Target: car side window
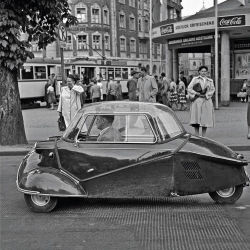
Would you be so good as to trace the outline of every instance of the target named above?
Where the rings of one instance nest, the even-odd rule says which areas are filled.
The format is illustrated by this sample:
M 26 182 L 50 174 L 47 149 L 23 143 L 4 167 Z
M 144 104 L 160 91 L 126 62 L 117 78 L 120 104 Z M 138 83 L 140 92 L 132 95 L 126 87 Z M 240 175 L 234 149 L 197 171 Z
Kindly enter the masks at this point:
M 148 119 L 146 115 L 136 114 L 107 115 L 97 115 L 88 115 L 78 135 L 78 141 L 82 141 L 108 143 L 112 142 L 123 143 L 152 143 L 156 141 L 156 138 L 153 132 Z M 108 120 L 108 126 L 102 124 L 106 123 L 106 120 Z
M 142 115 L 132 114 L 133 115 L 128 115 L 128 125 L 126 138 L 126 142 L 143 143 L 151 143 L 155 142 L 156 139 L 146 115 Z

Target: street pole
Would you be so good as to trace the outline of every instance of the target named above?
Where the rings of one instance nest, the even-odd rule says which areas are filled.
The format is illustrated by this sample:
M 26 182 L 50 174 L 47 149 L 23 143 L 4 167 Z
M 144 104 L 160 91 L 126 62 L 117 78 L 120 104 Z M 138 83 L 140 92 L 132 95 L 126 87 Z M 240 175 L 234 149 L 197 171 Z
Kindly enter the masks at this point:
M 63 49 L 64 48 L 60 47 L 61 62 L 61 67 L 62 81 L 62 86 L 66 85 L 65 84 L 64 68 L 64 54 Z
M 149 34 L 150 50 L 150 75 L 152 75 L 152 66 L 153 68 L 152 63 L 153 65 L 152 60 L 152 18 L 153 20 L 152 13 L 152 1 L 154 0 L 150 0 L 150 23 Z
M 218 69 L 218 56 L 219 52 L 218 47 L 218 0 L 214 0 L 215 10 L 215 109 L 219 109 L 218 104 L 218 84 L 219 80 Z

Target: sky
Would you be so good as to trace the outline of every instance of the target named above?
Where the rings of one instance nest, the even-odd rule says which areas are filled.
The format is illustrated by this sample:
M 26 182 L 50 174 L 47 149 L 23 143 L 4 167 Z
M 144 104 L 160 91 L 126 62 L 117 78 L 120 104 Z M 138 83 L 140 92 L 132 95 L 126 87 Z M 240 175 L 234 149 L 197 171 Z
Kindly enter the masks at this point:
M 195 14 L 195 13 L 200 11 L 200 10 L 203 6 L 203 0 L 182 0 L 182 4 L 183 8 L 182 11 L 182 15 L 183 17 Z M 204 0 L 204 4 L 206 8 L 209 8 L 213 6 L 214 0 Z M 224 2 L 226 0 L 218 0 L 218 3 Z

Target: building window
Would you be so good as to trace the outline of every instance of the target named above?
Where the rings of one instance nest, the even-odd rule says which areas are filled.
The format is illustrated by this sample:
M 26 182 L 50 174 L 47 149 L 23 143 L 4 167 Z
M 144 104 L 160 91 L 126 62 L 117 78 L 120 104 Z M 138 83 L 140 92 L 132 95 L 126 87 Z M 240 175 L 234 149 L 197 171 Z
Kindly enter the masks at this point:
M 148 7 L 148 0 L 144 0 L 144 9 L 146 9 L 147 11 Z
M 119 3 L 125 4 L 125 0 L 119 0 Z
M 110 50 L 110 39 L 108 35 L 106 35 L 105 34 L 104 39 L 105 50 Z
M 126 28 L 126 23 L 125 14 L 121 13 L 119 15 L 119 27 L 122 28 Z
M 139 53 L 144 54 L 148 53 L 147 52 L 147 46 L 146 42 L 144 42 L 140 41 L 139 44 Z
M 169 10 L 169 19 L 174 19 L 174 9 L 172 8 L 170 9 Z
M 144 24 L 144 30 L 145 32 L 149 32 L 149 24 L 148 20 L 145 20 L 144 22 L 145 26 Z
M 100 42 L 101 38 L 100 40 L 100 35 L 93 35 L 93 44 L 92 42 L 93 49 L 101 49 L 101 45 Z
M 91 22 L 94 23 L 100 23 L 100 9 L 92 8 Z
M 109 24 L 109 10 L 108 9 L 104 9 L 103 12 L 103 24 Z
M 120 38 L 120 51 L 126 51 L 126 39 L 124 38 Z
M 64 49 L 68 50 L 72 50 L 72 36 L 70 35 L 68 35 L 66 41 L 66 48 Z
M 140 18 L 138 21 L 138 31 L 141 32 L 142 30 L 142 23 Z
M 80 7 L 76 8 L 76 10 L 78 22 L 83 23 L 83 22 L 87 22 L 87 9 L 86 7 L 82 8 L 78 8 Z
M 77 38 L 77 49 L 80 50 L 84 50 L 88 49 L 87 42 L 87 35 L 78 35 Z
M 130 30 L 135 30 L 135 17 L 134 16 L 130 16 L 129 25 L 130 23 Z
M 160 53 L 161 51 L 161 45 L 159 44 L 157 44 L 157 55 L 158 55 L 162 54 Z
M 134 7 L 135 7 L 135 0 L 129 0 L 129 6 Z
M 131 39 L 130 42 L 130 52 L 136 52 L 136 43 L 135 39 Z
M 143 0 L 138 0 L 138 9 L 142 9 L 142 2 L 141 1 Z

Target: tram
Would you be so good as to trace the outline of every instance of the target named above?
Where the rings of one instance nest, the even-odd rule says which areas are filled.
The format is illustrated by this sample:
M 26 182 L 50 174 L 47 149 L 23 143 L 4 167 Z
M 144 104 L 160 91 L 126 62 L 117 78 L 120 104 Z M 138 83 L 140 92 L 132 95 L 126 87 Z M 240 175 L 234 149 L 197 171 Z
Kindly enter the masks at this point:
M 50 59 L 36 58 L 34 59 L 28 59 L 24 64 L 18 71 L 18 85 L 20 94 L 21 104 L 23 105 L 28 104 L 30 105 L 37 101 L 44 101 L 45 89 L 45 85 L 50 75 L 53 73 L 55 74 L 57 81 L 55 92 L 58 99 L 60 91 L 62 85 L 61 62 L 60 60 Z M 97 77 L 97 79 L 101 79 L 103 86 L 103 92 L 104 96 L 106 95 L 107 81 L 111 77 L 116 81 L 120 81 L 122 88 L 123 94 L 126 96 L 128 92 L 127 86 L 127 82 L 131 75 L 131 70 L 138 70 L 138 67 L 135 62 L 133 66 L 127 66 L 127 61 L 107 61 L 95 60 L 91 61 L 77 60 L 67 61 L 66 59 L 65 64 L 65 78 L 70 74 L 78 74 L 80 77 L 88 85 L 93 77 Z M 114 63 L 119 65 L 110 65 Z M 89 98 L 89 95 L 86 96 Z
M 57 78 L 61 76 L 61 64 L 60 60 L 49 59 L 37 58 L 29 59 L 25 62 L 23 66 L 19 68 L 18 73 L 18 84 L 21 102 L 21 105 L 34 103 L 36 101 L 43 101 L 45 93 L 45 85 L 50 75 L 54 73 Z M 60 92 L 60 81 L 57 85 L 55 91 L 58 96 Z

